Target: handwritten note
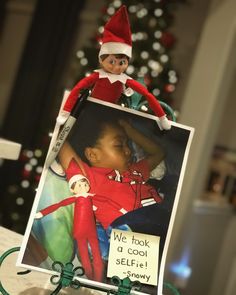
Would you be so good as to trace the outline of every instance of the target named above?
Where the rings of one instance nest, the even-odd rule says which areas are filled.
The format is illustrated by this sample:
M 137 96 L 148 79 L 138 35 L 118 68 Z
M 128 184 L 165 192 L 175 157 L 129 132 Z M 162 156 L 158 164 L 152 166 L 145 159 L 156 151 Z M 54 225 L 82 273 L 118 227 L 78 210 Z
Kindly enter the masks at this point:
M 129 277 L 132 281 L 137 280 L 143 283 L 151 285 L 157 285 L 158 270 L 158 266 L 159 246 L 160 237 L 152 235 L 143 234 L 134 232 L 124 231 L 113 229 L 111 234 L 107 276 L 111 277 L 115 275 L 120 277 L 121 279 L 125 277 Z

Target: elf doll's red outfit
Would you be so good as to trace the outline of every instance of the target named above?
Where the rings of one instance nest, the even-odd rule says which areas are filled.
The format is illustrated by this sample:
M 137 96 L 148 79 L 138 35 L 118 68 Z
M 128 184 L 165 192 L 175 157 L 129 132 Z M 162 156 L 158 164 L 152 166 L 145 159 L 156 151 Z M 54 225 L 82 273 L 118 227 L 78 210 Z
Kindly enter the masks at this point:
M 79 81 L 77 85 L 73 88 L 64 106 L 64 111 L 71 112 L 72 109 L 77 100 L 78 97 L 81 90 L 93 87 L 91 94 L 91 97 L 103 100 L 109 102 L 113 103 L 117 103 L 122 94 L 126 88 L 130 88 L 146 97 L 148 101 L 150 106 L 157 116 L 160 117 L 166 116 L 162 108 L 156 98 L 141 84 L 125 74 L 121 74 L 117 75 L 110 73 L 106 72 L 102 70 L 96 70 L 90 75 L 86 77 Z
M 95 210 L 94 212 L 97 220 L 100 222 L 105 229 L 117 218 L 126 213 L 132 211 L 141 207 L 161 202 L 162 200 L 154 188 L 146 183 L 149 177 L 150 173 L 147 162 L 145 159 L 131 165 L 128 170 L 121 174 L 117 170 L 113 170 L 109 168 L 91 167 L 81 161 L 80 165 L 83 165 L 83 171 L 85 172 L 90 184 L 90 191 L 93 195 L 92 200 Z M 76 162 L 72 160 L 69 165 L 66 174 L 77 166 L 77 171 L 82 174 L 82 171 Z
M 111 18 L 104 28 L 102 43 L 99 54 L 100 62 L 104 69 L 94 71 L 93 73 L 79 81 L 75 87 L 71 91 L 69 96 L 66 101 L 64 106 L 57 119 L 58 124 L 64 124 L 76 102 L 82 89 L 92 89 L 91 96 L 101 100 L 113 103 L 117 103 L 122 93 L 132 95 L 133 90 L 143 95 L 147 100 L 151 108 L 160 120 L 161 129 L 170 129 L 171 125 L 166 116 L 160 104 L 156 98 L 141 84 L 122 72 L 128 67 L 126 67 L 118 74 L 104 66 L 105 63 L 102 61 L 101 57 L 105 55 L 116 55 L 121 54 L 130 58 L 132 54 L 132 44 L 130 26 L 126 6 L 123 5 Z M 120 65 L 122 68 L 122 63 Z
M 85 271 L 86 276 L 90 279 L 98 281 L 102 281 L 103 275 L 103 264 L 100 252 L 93 209 L 92 201 L 91 197 L 94 195 L 90 193 L 84 193 L 82 194 L 78 194 L 67 198 L 57 203 L 47 207 L 41 210 L 40 213 L 45 216 L 57 210 L 61 207 L 70 205 L 74 204 L 73 231 L 73 236 L 77 243 L 78 251 L 80 257 L 81 263 Z M 68 176 L 72 175 L 69 184 L 82 178 L 86 178 L 84 176 L 78 175 L 77 167 L 71 166 L 68 172 Z M 89 246 L 92 254 L 92 259 L 90 259 L 89 250 Z

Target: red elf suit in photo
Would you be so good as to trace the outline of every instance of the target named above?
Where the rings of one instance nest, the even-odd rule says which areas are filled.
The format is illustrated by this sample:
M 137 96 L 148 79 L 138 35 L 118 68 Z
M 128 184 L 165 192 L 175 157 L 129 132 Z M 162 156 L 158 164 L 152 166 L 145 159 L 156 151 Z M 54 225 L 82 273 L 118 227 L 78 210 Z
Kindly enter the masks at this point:
M 123 73 L 119 74 L 116 74 L 108 72 L 103 69 L 95 70 L 93 73 L 79 81 L 71 91 L 66 101 L 62 110 L 57 118 L 57 122 L 61 125 L 64 124 L 75 104 L 82 89 L 92 89 L 91 96 L 92 97 L 105 101 L 113 103 L 117 103 L 123 92 L 129 96 L 133 94 L 133 90 L 143 95 L 147 100 L 151 108 L 155 114 L 160 120 L 160 127 L 167 130 L 171 128 L 171 124 L 167 118 L 166 115 L 157 99 L 140 83 Z M 99 54 L 99 58 L 105 54 L 109 55 L 124 54 L 130 59 L 132 55 L 132 43 L 129 19 L 128 16 L 126 6 L 123 5 L 111 18 L 104 27 L 104 31 L 102 41 L 102 43 Z
M 87 178 L 89 179 L 90 187 L 90 193 L 93 193 L 92 200 L 96 219 L 103 227 L 105 230 L 117 218 L 129 212 L 139 208 L 161 202 L 162 200 L 154 188 L 145 182 L 149 179 L 150 173 L 147 161 L 144 159 L 131 165 L 128 170 L 121 174 L 116 170 L 108 168 L 92 167 L 80 160 L 80 168 L 74 159 L 70 163 L 66 173 L 67 174 L 75 167 L 77 167 L 77 173 L 85 173 Z
M 94 280 L 98 281 L 102 281 L 103 277 L 103 262 L 101 256 L 97 234 L 95 221 L 95 217 L 93 212 L 93 208 L 92 201 L 93 194 L 86 192 L 86 193 L 75 195 L 68 197 L 57 203 L 51 205 L 39 211 L 44 216 L 45 216 L 57 210 L 61 207 L 70 205 L 74 204 L 73 231 L 73 236 L 77 243 L 78 251 L 80 258 L 83 269 L 84 267 L 85 274 L 88 278 Z M 78 165 L 71 165 L 67 170 L 67 177 L 69 181 L 70 188 L 72 184 L 82 179 L 86 179 L 89 182 L 84 176 L 78 173 Z M 89 247 L 92 255 L 92 259 L 90 260 Z

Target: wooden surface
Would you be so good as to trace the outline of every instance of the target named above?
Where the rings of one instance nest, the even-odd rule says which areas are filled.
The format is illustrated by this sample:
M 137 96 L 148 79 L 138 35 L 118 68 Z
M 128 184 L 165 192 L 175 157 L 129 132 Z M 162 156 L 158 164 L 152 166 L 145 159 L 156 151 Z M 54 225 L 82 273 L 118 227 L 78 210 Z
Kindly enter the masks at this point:
M 24 269 L 15 266 L 17 258 L 19 252 L 14 252 L 5 258 L 1 266 L 0 271 L 0 280 L 5 290 L 11 295 L 28 295 L 32 294 L 36 295 L 49 295 L 57 287 L 50 283 L 50 275 L 35 271 L 32 271 L 31 273 L 23 275 L 18 275 L 17 272 L 24 271 Z M 9 249 L 21 246 L 22 241 L 23 237 L 20 235 L 2 227 L 0 227 L 0 255 L 4 254 Z M 91 295 L 98 294 L 98 292 L 89 289 L 81 288 L 78 290 L 74 290 L 71 288 L 66 288 L 61 290 L 59 294 L 63 294 L 80 295 L 82 294 L 87 295 Z

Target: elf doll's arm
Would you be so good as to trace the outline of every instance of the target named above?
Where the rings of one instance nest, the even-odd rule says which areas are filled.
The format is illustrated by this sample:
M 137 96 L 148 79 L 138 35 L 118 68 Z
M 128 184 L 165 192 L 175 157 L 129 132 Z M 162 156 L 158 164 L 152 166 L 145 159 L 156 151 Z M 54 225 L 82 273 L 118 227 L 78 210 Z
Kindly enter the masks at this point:
M 42 218 L 42 217 L 52 213 L 59 209 L 61 207 L 69 205 L 75 202 L 76 198 L 77 197 L 71 197 L 64 199 L 57 203 L 51 205 L 43 209 L 36 213 L 35 218 L 36 219 Z
M 71 91 L 63 107 L 63 109 L 59 114 L 57 118 L 57 123 L 60 125 L 64 124 L 68 117 L 69 117 L 70 113 L 74 106 L 79 96 L 81 90 L 91 88 L 96 82 L 99 78 L 99 74 L 97 72 L 93 72 L 93 73 L 79 81 L 74 87 Z
M 147 100 L 151 108 L 156 115 L 157 116 L 159 117 L 161 126 L 163 129 L 168 130 L 171 128 L 171 125 L 169 121 L 166 117 L 166 115 L 157 99 L 149 92 L 147 88 L 137 81 L 132 79 L 128 79 L 125 85 L 131 88 L 135 91 L 143 95 Z

